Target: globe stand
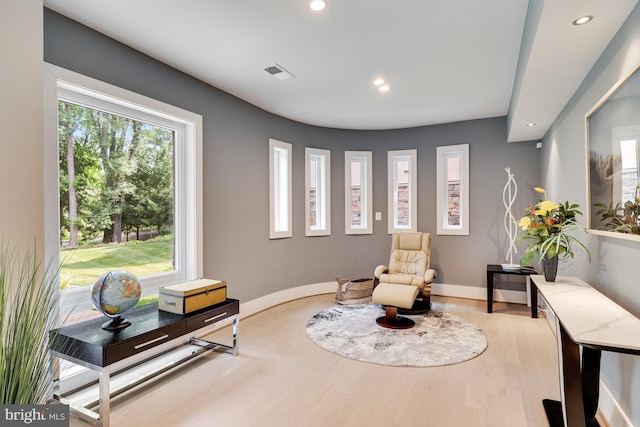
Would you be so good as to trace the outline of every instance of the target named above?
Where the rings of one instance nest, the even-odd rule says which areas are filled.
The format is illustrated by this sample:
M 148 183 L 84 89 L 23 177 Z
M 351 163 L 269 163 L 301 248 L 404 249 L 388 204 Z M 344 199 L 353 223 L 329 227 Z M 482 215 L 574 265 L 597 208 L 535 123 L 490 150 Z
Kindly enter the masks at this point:
M 110 320 L 102 324 L 102 329 L 109 331 L 117 331 L 125 328 L 131 325 L 131 322 L 123 318 L 123 317 L 119 315 L 114 317 Z

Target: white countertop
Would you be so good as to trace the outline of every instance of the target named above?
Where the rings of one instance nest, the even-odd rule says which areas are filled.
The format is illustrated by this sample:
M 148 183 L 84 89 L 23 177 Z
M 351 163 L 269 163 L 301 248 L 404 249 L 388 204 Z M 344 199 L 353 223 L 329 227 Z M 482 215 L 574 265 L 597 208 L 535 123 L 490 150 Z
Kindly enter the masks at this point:
M 640 320 L 623 308 L 595 289 L 578 278 L 572 277 L 557 277 L 555 282 L 546 282 L 543 275 L 532 275 L 530 277 L 573 341 L 579 344 L 597 347 L 607 350 L 640 354 Z

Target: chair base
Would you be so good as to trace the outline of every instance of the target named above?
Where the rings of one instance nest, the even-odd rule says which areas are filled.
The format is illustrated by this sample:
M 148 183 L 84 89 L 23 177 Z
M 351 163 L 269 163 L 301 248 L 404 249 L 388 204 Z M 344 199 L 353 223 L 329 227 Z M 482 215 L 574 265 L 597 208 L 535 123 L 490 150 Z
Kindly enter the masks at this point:
M 385 328 L 394 329 L 407 329 L 411 328 L 415 326 L 415 322 L 409 318 L 403 317 L 398 317 L 398 307 L 386 306 L 385 309 L 385 316 L 380 317 L 376 319 L 376 323 L 381 326 Z
M 376 319 L 376 323 L 382 327 L 390 329 L 409 329 L 415 326 L 415 322 L 413 320 L 403 317 L 390 318 L 383 316 Z

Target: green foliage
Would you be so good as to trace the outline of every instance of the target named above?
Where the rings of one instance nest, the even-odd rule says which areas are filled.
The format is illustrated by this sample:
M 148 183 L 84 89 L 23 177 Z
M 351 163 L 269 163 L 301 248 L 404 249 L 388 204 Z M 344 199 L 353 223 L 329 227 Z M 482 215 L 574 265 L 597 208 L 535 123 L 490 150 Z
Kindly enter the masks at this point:
M 57 275 L 44 267 L 36 251 L 23 251 L 13 247 L 3 239 L 0 244 L 0 404 L 44 404 L 52 389 L 52 374 L 49 353 L 49 331 L 56 326 L 57 304 L 58 289 L 54 284 Z
M 600 216 L 603 223 L 601 230 L 630 234 L 640 235 L 640 198 L 636 196 L 636 202 L 626 201 L 623 207 L 619 201 L 615 207 L 601 203 L 594 204 L 594 206 L 599 208 L 595 214 Z M 637 188 L 636 193 L 639 192 Z
M 582 251 L 590 259 L 590 254 L 587 248 L 577 239 L 569 233 L 579 231 L 586 231 L 583 227 L 577 224 L 577 216 L 582 214 L 578 209 L 580 205 L 567 203 L 559 204 L 546 200 L 540 200 L 536 206 L 529 205 L 525 216 L 521 218 L 518 224 L 525 234 L 518 238 L 529 242 L 528 246 L 519 263 L 524 266 L 530 265 L 539 259 L 545 258 L 550 259 L 557 255 L 560 261 L 575 257 L 576 250 Z M 538 191 L 544 193 L 544 189 L 535 189 Z
M 139 276 L 143 276 L 170 271 L 174 270 L 173 261 L 173 235 L 169 234 L 145 241 L 134 241 L 122 243 L 101 244 L 84 248 L 66 249 L 61 252 L 63 263 L 61 270 L 61 277 L 65 278 L 64 283 L 67 288 L 90 286 L 105 272 L 116 269 L 123 269 Z
M 126 196 L 123 212 L 123 227 L 127 230 L 133 230 L 146 227 L 156 227 L 160 229 L 173 223 L 173 165 L 172 144 L 158 144 L 153 141 L 172 141 L 173 132 L 168 130 L 156 127 L 151 129 L 143 129 L 140 134 L 141 143 L 136 146 L 135 156 L 137 160 L 137 168 L 131 177 L 131 181 L 137 190 Z
M 173 161 L 174 131 L 124 117 L 66 102 L 59 101 L 59 112 L 60 192 L 61 237 L 76 233 L 87 241 L 102 235 L 103 242 L 120 241 L 120 229 L 127 231 L 147 227 L 172 229 L 174 192 L 173 177 Z M 76 224 L 78 232 L 71 230 L 72 222 Z M 77 218 L 73 219 L 71 214 L 77 210 Z M 71 183 L 69 177 L 74 175 Z

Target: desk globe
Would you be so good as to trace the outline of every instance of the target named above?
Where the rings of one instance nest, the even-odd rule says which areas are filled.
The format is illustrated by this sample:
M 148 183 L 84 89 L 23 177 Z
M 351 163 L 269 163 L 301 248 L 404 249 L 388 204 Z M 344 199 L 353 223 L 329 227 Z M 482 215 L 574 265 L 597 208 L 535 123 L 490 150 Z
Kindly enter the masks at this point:
M 103 329 L 112 331 L 119 330 L 131 325 L 131 322 L 123 318 L 121 314 L 132 308 L 139 301 L 141 293 L 141 288 L 139 280 L 134 274 L 121 270 L 115 270 L 103 274 L 94 284 L 91 291 L 91 297 L 93 305 L 96 309 L 111 320 L 102 325 Z

